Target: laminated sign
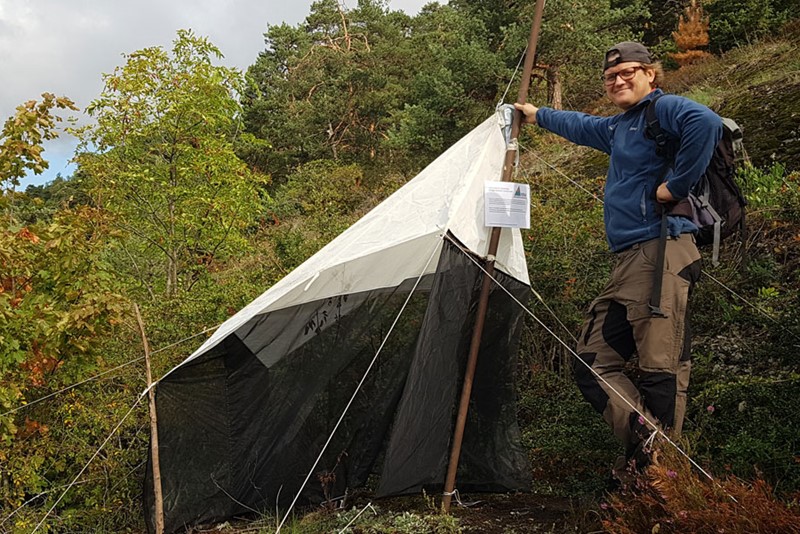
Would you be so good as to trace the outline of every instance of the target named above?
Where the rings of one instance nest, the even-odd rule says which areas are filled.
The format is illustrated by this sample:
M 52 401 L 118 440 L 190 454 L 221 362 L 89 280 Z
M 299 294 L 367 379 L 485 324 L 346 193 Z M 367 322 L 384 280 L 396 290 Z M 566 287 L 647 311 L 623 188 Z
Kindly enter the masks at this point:
M 530 190 L 529 185 L 509 182 L 485 182 L 484 188 L 485 210 L 485 227 L 530 228 Z

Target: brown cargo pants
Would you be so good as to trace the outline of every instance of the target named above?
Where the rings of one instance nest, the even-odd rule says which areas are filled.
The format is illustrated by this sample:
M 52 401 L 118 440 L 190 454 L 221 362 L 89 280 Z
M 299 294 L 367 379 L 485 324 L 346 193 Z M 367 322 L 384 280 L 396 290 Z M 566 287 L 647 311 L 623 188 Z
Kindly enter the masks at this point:
M 667 240 L 661 300 L 661 308 L 667 317 L 652 316 L 649 306 L 659 239 L 655 239 L 639 244 L 619 253 L 608 284 L 590 306 L 577 347 L 578 356 L 586 365 L 576 360 L 574 368 L 576 381 L 583 395 L 604 418 L 624 444 L 627 458 L 632 456 L 641 442 L 651 431 L 636 412 L 619 397 L 620 393 L 645 417 L 675 435 L 680 435 L 686 408 L 686 395 L 691 365 L 688 303 L 690 294 L 700 275 L 700 256 L 690 233 Z M 635 382 L 624 373 L 625 365 L 634 355 L 638 353 L 638 378 Z M 600 381 L 587 365 L 605 380 Z

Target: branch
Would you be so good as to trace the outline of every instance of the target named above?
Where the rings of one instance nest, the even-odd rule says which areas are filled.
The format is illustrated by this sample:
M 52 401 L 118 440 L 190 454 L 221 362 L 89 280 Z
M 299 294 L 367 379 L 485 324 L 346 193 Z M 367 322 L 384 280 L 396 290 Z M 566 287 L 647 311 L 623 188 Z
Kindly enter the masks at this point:
M 154 246 L 163 252 L 169 259 L 176 260 L 169 252 L 166 248 L 161 245 L 156 241 L 149 237 L 145 234 L 139 231 L 135 227 L 121 223 L 115 223 L 116 226 L 133 234 Z
M 136 198 L 140 205 L 146 205 L 149 210 L 150 210 L 148 214 L 152 216 L 152 220 L 166 232 L 168 232 L 168 228 L 166 222 L 162 220 L 160 216 L 158 215 L 158 211 L 151 205 L 149 200 L 141 195 L 138 190 L 135 186 L 131 186 L 129 190 Z
M 147 291 L 151 298 L 151 301 L 155 301 L 156 299 L 150 284 L 145 282 L 145 278 L 135 259 L 123 242 L 121 247 L 128 257 L 135 270 L 140 281 Z
M 341 3 L 337 0 L 337 9 L 340 15 L 342 22 L 342 26 L 344 33 L 344 38 L 347 46 L 347 50 L 350 51 L 351 49 L 351 38 L 348 32 L 347 23 Z

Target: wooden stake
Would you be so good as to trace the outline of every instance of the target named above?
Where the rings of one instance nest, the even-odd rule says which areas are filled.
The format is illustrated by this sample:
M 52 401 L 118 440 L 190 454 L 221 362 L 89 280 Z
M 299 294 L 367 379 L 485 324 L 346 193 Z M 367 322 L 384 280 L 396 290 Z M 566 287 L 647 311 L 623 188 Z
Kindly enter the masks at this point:
M 492 231 L 484 268 L 486 272 L 483 277 L 479 303 L 465 374 L 456 425 L 454 432 L 442 504 L 443 512 L 449 513 L 452 497 L 454 492 L 456 475 L 461 449 L 477 361 L 488 305 L 488 298 L 494 273 L 495 259 L 500 237 L 501 228 L 495 227 Z M 522 103 L 526 102 L 541 23 L 544 4 L 544 0 L 537 0 L 536 7 L 527 49 L 517 102 Z M 510 181 L 517 151 L 514 146 L 507 150 L 503 168 L 502 181 Z M 515 111 L 513 120 L 511 137 L 516 141 L 520 128 L 522 116 L 520 111 Z
M 150 425 L 151 429 L 151 449 L 155 507 L 155 530 L 156 534 L 164 534 L 164 518 L 162 488 L 158 449 L 158 440 L 157 417 L 155 401 L 155 386 L 152 386 L 152 378 L 150 360 L 150 348 L 146 335 L 143 321 L 138 306 L 134 302 L 134 308 L 143 344 L 145 356 L 146 372 L 149 400 Z

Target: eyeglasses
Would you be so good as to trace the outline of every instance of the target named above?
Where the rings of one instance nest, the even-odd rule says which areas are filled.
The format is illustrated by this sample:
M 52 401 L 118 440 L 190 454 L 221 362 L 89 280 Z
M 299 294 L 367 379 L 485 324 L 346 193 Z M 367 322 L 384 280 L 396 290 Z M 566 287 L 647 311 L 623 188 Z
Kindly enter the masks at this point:
M 624 81 L 629 81 L 634 78 L 637 70 L 640 69 L 645 70 L 644 66 L 636 66 L 627 68 L 612 74 L 602 74 L 601 79 L 605 85 L 609 86 L 613 85 L 616 81 L 617 77 L 621 78 Z

